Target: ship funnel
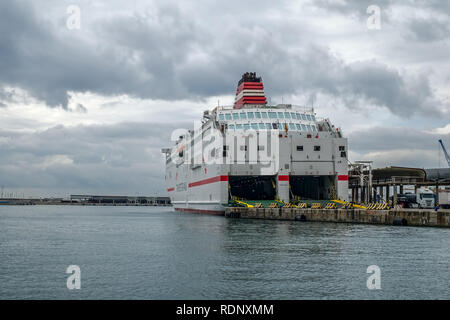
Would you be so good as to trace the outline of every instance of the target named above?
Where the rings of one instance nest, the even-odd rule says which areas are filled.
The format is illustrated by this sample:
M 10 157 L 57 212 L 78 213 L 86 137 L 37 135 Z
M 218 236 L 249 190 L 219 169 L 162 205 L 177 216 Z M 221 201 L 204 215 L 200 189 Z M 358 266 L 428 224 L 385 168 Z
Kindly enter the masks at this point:
M 235 98 L 234 109 L 239 109 L 246 105 L 265 105 L 267 102 L 264 91 L 264 88 L 261 77 L 257 77 L 255 72 L 247 72 L 243 74 L 241 79 L 239 80 Z

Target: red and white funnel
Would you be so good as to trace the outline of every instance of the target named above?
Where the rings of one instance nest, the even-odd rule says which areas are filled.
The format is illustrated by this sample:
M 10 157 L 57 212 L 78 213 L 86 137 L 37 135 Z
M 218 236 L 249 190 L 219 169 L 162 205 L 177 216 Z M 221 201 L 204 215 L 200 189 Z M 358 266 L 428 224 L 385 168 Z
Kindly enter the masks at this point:
M 235 100 L 234 109 L 238 109 L 242 108 L 242 106 L 250 104 L 253 105 L 265 105 L 267 102 L 264 92 L 264 87 L 262 82 L 261 77 L 256 77 L 256 72 L 248 72 L 243 75 L 241 79 L 238 83 L 238 87 L 236 92 L 236 96 Z

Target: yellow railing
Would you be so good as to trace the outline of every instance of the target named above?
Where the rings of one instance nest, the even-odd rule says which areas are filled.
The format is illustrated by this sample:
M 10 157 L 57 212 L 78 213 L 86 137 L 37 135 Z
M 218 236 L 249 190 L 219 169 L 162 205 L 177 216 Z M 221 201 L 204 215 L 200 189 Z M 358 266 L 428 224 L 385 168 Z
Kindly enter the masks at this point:
M 253 208 L 254 206 L 250 204 L 243 201 L 241 201 L 246 199 L 239 200 L 241 199 L 235 196 L 233 196 L 232 199 L 236 202 L 245 206 L 249 208 Z
M 352 207 L 363 209 L 368 209 L 364 206 L 355 204 L 347 202 L 340 200 L 330 200 L 336 203 L 341 204 L 341 205 L 349 207 L 349 208 Z

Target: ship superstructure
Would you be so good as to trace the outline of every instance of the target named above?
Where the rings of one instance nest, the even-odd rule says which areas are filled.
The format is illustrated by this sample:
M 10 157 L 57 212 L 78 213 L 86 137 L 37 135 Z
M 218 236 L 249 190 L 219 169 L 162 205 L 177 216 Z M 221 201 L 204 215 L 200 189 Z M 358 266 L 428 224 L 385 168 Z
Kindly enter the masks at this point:
M 223 214 L 225 208 L 234 199 L 261 200 L 276 200 L 287 204 L 295 199 L 321 200 L 338 199 L 348 201 L 347 139 L 343 137 L 340 129 L 333 126 L 328 119 L 317 119 L 314 110 L 289 104 L 268 105 L 265 95 L 262 80 L 253 73 L 245 73 L 239 81 L 234 105 L 229 107 L 219 106 L 210 111 L 205 111 L 201 124 L 193 130 L 188 130 L 180 135 L 172 148 L 162 149 L 166 156 L 166 184 L 171 201 L 176 210 L 216 214 Z

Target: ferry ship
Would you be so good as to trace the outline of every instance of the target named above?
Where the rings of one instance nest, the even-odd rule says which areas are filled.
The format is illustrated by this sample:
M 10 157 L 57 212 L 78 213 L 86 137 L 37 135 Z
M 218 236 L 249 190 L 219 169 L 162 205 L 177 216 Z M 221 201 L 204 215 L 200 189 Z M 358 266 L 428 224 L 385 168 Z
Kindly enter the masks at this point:
M 309 108 L 287 104 L 272 105 L 267 103 L 262 79 L 253 72 L 246 72 L 239 81 L 233 106 L 219 106 L 204 112 L 202 121 L 192 130 L 186 130 L 176 136 L 174 147 L 162 149 L 166 162 L 165 180 L 170 198 L 175 210 L 223 215 L 226 207 L 239 200 L 243 202 L 252 200 L 265 201 L 269 200 L 287 203 L 300 199 L 317 200 L 339 199 L 348 202 L 348 149 L 347 140 L 343 135 L 340 128 L 336 127 L 326 118 L 321 119 L 317 118 L 313 108 Z

